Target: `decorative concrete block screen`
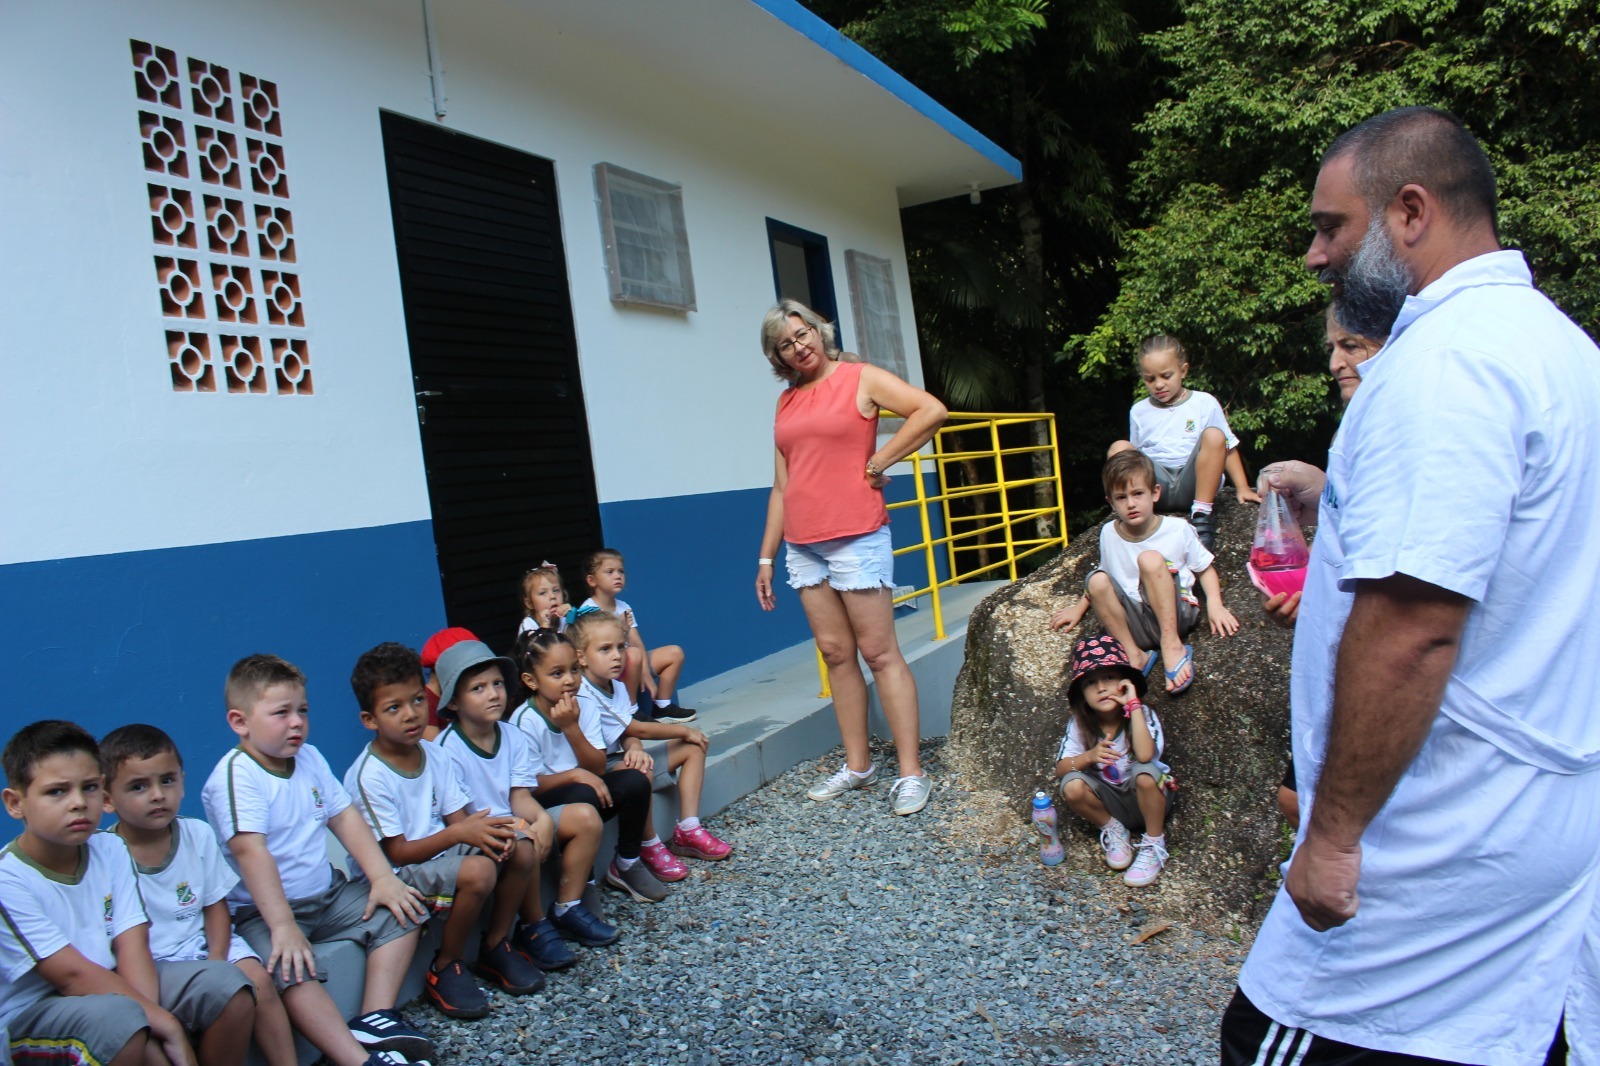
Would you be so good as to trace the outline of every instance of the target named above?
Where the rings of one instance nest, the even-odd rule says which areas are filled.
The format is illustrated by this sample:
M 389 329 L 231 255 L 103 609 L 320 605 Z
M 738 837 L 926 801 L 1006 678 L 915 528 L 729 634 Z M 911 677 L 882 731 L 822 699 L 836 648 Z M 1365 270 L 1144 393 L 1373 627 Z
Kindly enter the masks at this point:
M 136 40 L 130 41 L 151 223 L 156 291 L 164 321 L 167 358 L 174 392 L 311 395 L 313 384 L 277 87 L 274 83 L 189 56 L 180 61 L 175 51 Z

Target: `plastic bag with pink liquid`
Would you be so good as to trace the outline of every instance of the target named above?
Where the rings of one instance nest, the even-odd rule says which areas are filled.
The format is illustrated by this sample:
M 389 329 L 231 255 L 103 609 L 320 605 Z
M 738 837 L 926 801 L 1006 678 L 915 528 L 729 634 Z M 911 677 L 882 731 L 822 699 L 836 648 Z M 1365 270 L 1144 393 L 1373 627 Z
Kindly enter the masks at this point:
M 1247 566 L 1251 582 L 1266 595 L 1292 594 L 1303 590 L 1309 551 L 1300 528 L 1291 515 L 1286 499 L 1269 485 L 1263 493 L 1255 535 Z

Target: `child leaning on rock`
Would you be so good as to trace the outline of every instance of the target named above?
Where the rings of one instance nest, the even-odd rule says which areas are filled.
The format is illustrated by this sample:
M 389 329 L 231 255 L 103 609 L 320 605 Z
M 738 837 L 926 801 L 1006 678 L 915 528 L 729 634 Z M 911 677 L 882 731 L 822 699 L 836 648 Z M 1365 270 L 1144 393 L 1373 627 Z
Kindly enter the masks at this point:
M 1149 884 L 1158 877 L 1168 856 L 1163 828 L 1167 804 L 1166 793 L 1172 785 L 1169 766 L 1162 762 L 1163 736 L 1159 719 L 1141 700 L 1146 678 L 1130 665 L 1122 647 L 1113 637 L 1105 634 L 1077 642 L 1067 696 L 1073 713 L 1060 745 L 1056 767 L 1060 790 L 1070 809 L 1099 829 L 1106 862 L 1114 870 L 1127 870 L 1123 880 L 1134 887 Z M 1129 828 L 1143 829 L 1136 856 L 1130 846 Z

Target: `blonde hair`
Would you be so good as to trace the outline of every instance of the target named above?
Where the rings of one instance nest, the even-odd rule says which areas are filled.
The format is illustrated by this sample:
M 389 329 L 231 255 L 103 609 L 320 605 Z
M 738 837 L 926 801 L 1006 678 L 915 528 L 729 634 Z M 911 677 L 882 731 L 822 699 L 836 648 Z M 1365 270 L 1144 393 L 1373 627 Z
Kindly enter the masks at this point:
M 804 325 L 816 331 L 822 339 L 824 351 L 830 359 L 847 362 L 861 362 L 860 358 L 852 353 L 841 352 L 837 346 L 834 326 L 808 307 L 792 299 L 784 299 L 766 312 L 761 326 L 760 341 L 762 350 L 779 379 L 792 385 L 798 373 L 786 363 L 778 351 L 781 332 L 790 317 L 799 317 Z
M 531 610 L 532 604 L 532 595 L 537 582 L 543 580 L 548 580 L 564 595 L 564 591 L 559 574 L 555 567 L 551 565 L 543 565 L 527 571 L 522 580 L 522 605 L 525 611 Z
M 620 617 L 602 609 L 590 609 L 586 608 L 578 613 L 572 622 L 568 624 L 565 634 L 579 652 L 583 652 L 594 638 L 592 634 L 603 625 L 615 625 L 626 640 L 628 628 Z

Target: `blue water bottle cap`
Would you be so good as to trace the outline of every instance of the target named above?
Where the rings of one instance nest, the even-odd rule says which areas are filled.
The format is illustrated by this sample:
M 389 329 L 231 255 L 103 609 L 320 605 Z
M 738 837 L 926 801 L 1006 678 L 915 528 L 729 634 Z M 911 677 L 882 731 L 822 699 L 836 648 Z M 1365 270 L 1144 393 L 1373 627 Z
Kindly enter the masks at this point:
M 1037 791 L 1033 799 L 1033 807 L 1041 810 L 1047 808 L 1052 804 L 1047 793 L 1043 791 Z

